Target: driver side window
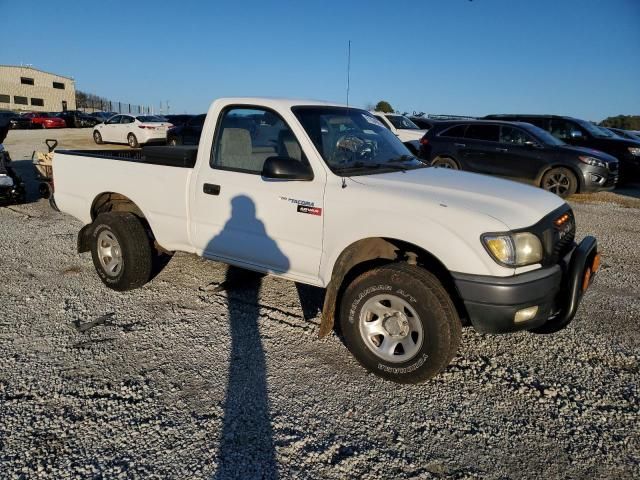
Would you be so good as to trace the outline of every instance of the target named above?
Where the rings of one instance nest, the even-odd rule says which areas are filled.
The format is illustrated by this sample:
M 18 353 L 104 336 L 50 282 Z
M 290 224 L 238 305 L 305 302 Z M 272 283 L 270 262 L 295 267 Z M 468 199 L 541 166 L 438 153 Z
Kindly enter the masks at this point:
M 500 143 L 515 145 L 524 145 L 528 142 L 534 142 L 532 138 L 528 134 L 521 130 L 516 128 L 505 126 L 501 126 L 500 135 Z
M 237 171 L 254 174 L 261 174 L 265 160 L 273 156 L 288 157 L 308 164 L 308 162 L 297 139 L 285 121 L 277 114 L 269 110 L 256 108 L 237 107 L 229 109 L 225 112 L 219 124 L 210 160 L 210 167 L 219 169 Z
M 120 123 L 121 115 L 116 115 L 107 121 L 107 124 L 116 124 Z

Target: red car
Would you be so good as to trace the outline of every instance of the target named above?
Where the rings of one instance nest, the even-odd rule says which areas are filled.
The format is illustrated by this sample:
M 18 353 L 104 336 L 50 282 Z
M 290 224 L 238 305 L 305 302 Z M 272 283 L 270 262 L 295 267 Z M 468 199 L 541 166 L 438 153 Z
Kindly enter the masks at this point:
M 64 119 L 55 116 L 49 113 L 43 112 L 34 112 L 21 115 L 24 117 L 31 119 L 32 128 L 63 128 L 67 126 Z

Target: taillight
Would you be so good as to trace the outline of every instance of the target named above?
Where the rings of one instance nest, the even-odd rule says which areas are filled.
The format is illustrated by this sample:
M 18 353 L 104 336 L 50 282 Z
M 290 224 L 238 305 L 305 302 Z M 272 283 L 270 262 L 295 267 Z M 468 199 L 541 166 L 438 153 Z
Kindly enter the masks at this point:
M 419 143 L 422 145 L 427 145 L 429 142 L 428 138 L 424 137 L 421 138 Z

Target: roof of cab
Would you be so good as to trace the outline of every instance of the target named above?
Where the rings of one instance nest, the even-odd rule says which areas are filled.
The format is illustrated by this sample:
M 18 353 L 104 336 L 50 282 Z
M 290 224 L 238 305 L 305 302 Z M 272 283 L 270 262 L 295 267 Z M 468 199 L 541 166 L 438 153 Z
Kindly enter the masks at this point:
M 264 106 L 274 108 L 289 108 L 299 106 L 327 106 L 350 107 L 341 103 L 324 101 L 305 99 L 280 98 L 274 97 L 223 97 L 215 100 L 213 103 L 222 103 L 227 105 L 232 104 L 249 105 Z M 351 106 L 353 108 L 359 108 Z

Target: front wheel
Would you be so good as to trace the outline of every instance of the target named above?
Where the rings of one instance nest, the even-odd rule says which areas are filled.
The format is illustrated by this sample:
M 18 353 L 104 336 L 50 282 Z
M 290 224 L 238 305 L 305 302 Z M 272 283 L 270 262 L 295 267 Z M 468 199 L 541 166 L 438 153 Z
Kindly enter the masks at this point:
M 96 271 L 105 285 L 114 290 L 123 291 L 137 288 L 148 282 L 151 276 L 153 264 L 153 252 L 148 235 L 140 219 L 131 213 L 103 213 L 96 218 L 92 232 L 91 250 L 93 261 Z
M 447 157 L 436 157 L 431 164 L 434 167 L 439 168 L 443 168 L 457 170 L 461 169 L 458 164 L 454 159 Z
M 455 308 L 447 292 L 435 276 L 420 267 L 402 263 L 395 263 L 376 268 L 357 277 L 345 290 L 340 307 L 340 324 L 346 345 L 355 357 L 365 368 L 379 376 L 400 383 L 420 383 L 440 373 L 449 363 L 456 353 L 461 337 L 461 324 Z
M 563 167 L 556 167 L 545 173 L 540 184 L 542 188 L 559 196 L 565 198 L 577 192 L 578 182 L 576 176 L 571 170 Z
M 100 132 L 96 130 L 96 131 L 93 132 L 93 138 L 95 143 L 98 144 L 103 144 L 103 141 Z
M 136 137 L 133 133 L 130 133 L 127 137 L 127 141 L 129 146 L 132 148 L 137 148 L 139 145 L 138 141 Z

